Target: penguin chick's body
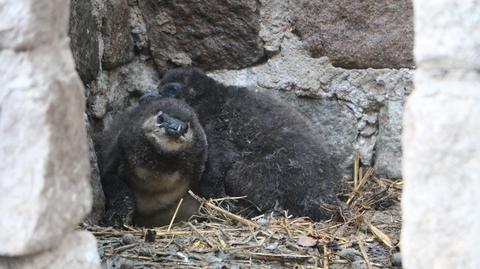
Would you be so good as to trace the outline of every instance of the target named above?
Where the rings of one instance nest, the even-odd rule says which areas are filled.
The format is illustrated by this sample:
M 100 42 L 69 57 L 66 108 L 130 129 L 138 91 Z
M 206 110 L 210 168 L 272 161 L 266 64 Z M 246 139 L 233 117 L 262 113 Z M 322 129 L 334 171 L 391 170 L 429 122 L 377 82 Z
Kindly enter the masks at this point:
M 206 168 L 201 184 L 201 194 L 206 196 L 245 195 L 262 210 L 273 209 L 278 200 L 281 206 L 297 216 L 306 215 L 316 220 L 328 218 L 332 213 L 325 208 L 330 204 L 337 204 L 336 191 L 336 182 L 340 177 L 335 167 L 337 162 L 328 154 L 322 141 L 311 127 L 311 122 L 290 106 L 273 96 L 248 90 L 242 87 L 226 86 L 217 82 L 196 69 L 190 68 L 173 69 L 166 73 L 162 80 L 158 91 L 160 96 L 168 96 L 182 99 L 195 109 L 207 136 L 209 145 L 209 156 Z
M 185 200 L 177 215 L 176 220 L 186 220 L 198 210 L 198 204 L 186 193 L 190 188 L 195 190 L 203 172 L 207 156 L 207 141 L 203 130 L 194 111 L 184 102 L 174 99 L 156 99 L 142 102 L 130 111 L 123 114 L 116 118 L 104 138 L 104 148 L 102 156 L 102 182 L 107 202 L 107 217 L 113 218 L 124 215 L 126 195 L 131 197 L 127 203 L 133 203 L 134 212 L 133 217 L 133 223 L 140 226 L 156 226 L 168 224 L 181 198 Z M 107 223 L 113 221 L 107 219 Z

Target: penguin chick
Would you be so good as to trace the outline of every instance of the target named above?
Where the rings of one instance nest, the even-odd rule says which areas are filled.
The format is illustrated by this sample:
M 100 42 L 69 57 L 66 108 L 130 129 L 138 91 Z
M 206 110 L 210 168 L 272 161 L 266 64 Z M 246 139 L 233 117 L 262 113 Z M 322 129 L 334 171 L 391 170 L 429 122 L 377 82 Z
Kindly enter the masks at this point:
M 107 202 L 107 216 L 119 216 L 124 222 L 125 216 L 130 212 L 124 212 L 126 207 L 133 207 L 133 224 L 141 226 L 158 226 L 168 224 L 180 199 L 184 198 L 184 202 L 175 220 L 186 220 L 198 210 L 198 203 L 186 194 L 189 189 L 195 190 L 203 172 L 207 156 L 207 142 L 205 134 L 194 111 L 184 102 L 174 99 L 153 98 L 146 102 L 141 102 L 131 110 L 115 118 L 110 128 L 104 136 L 102 155 L 102 182 Z
M 157 95 L 182 99 L 195 109 L 208 138 L 209 148 L 209 157 L 200 188 L 203 196 L 245 195 L 255 204 L 263 210 L 273 209 L 277 202 L 296 216 L 306 215 L 315 220 L 325 219 L 331 217 L 331 205 L 337 205 L 336 188 L 340 175 L 335 166 L 337 162 L 332 155 L 327 152 L 325 144 L 312 127 L 310 121 L 297 111 L 276 97 L 267 94 L 251 91 L 244 87 L 226 86 L 217 82 L 197 69 L 191 68 L 179 68 L 167 72 L 162 78 Z

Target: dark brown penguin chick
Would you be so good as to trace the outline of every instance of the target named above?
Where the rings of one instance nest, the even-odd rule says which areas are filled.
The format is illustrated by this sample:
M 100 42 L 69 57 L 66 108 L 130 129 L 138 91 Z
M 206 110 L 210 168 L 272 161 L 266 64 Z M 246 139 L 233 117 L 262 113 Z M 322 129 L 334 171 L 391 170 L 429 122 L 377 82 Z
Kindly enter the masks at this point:
M 207 156 L 207 141 L 203 130 L 194 111 L 185 102 L 174 99 L 150 99 L 141 102 L 131 110 L 115 118 L 111 126 L 104 136 L 101 171 L 102 175 L 102 182 L 107 202 L 107 216 L 106 223 L 128 221 L 129 210 L 134 209 L 133 224 L 141 226 L 158 226 L 168 224 L 180 199 L 184 197 L 184 201 L 175 220 L 186 220 L 198 210 L 198 204 L 186 193 L 190 189 L 195 190 L 203 172 Z
M 263 210 L 273 209 L 277 201 L 281 206 L 297 216 L 305 215 L 317 220 L 331 217 L 331 204 L 337 204 L 336 189 L 340 175 L 335 166 L 338 162 L 328 153 L 321 138 L 313 129 L 309 120 L 287 104 L 275 97 L 267 94 L 252 91 L 242 87 L 226 86 L 216 81 L 194 68 L 182 68 L 169 71 L 163 77 L 158 91 L 160 96 L 168 96 L 182 99 L 195 109 L 207 136 L 209 145 L 209 157 L 200 188 L 204 196 L 247 195 L 250 200 Z

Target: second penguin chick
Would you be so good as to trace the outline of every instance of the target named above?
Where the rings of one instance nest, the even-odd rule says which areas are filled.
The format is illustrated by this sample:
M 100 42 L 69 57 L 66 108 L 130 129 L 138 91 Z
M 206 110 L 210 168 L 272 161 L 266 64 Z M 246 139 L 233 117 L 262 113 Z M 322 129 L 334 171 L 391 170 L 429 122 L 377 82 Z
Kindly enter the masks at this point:
M 157 226 L 164 225 L 169 223 L 180 200 L 183 196 L 184 200 L 175 220 L 186 220 L 198 210 L 198 203 L 186 193 L 190 189 L 195 190 L 203 172 L 207 156 L 207 142 L 205 134 L 194 111 L 185 103 L 179 100 L 154 98 L 140 104 L 135 108 L 116 119 L 104 139 L 106 145 L 102 155 L 102 181 L 107 201 L 107 212 L 122 212 L 121 208 L 124 197 L 118 197 L 123 191 L 119 191 L 122 185 L 128 188 L 134 199 L 134 206 L 133 223 L 140 226 Z
M 306 117 L 283 101 L 270 94 L 253 91 L 243 87 L 228 86 L 216 81 L 197 69 L 191 68 L 180 68 L 168 71 L 162 79 L 158 95 L 174 97 L 184 100 L 195 109 L 208 138 L 209 146 L 209 157 L 200 188 L 200 195 L 213 197 L 234 196 L 245 196 L 262 210 L 269 210 L 279 205 L 296 216 L 308 216 L 314 220 L 322 220 L 331 218 L 339 204 L 336 194 L 340 172 L 336 166 L 338 162 L 335 155 L 328 151 L 326 141 L 312 128 L 312 124 Z M 333 128 L 328 125 L 321 128 Z

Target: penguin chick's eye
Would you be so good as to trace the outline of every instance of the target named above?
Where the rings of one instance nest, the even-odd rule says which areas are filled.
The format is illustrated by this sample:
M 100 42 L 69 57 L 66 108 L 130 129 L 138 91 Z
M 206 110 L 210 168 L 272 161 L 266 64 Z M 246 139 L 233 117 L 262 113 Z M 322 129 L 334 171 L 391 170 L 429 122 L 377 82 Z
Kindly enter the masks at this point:
M 173 97 L 177 96 L 180 92 L 183 86 L 182 84 L 178 83 L 168 83 L 162 86 L 162 90 L 163 94 L 169 96 Z
M 160 112 L 157 117 L 156 123 L 158 124 L 156 125 L 162 125 L 160 124 L 164 123 L 165 120 L 162 112 Z

